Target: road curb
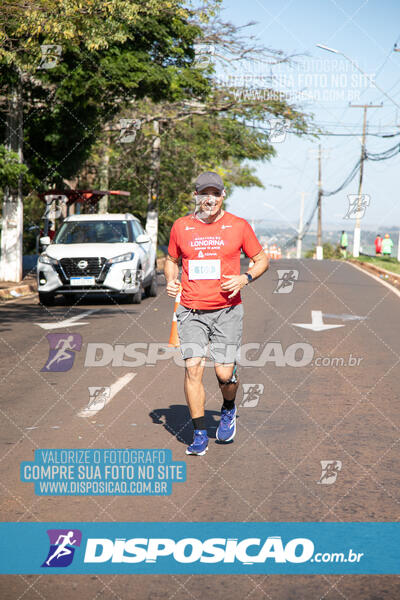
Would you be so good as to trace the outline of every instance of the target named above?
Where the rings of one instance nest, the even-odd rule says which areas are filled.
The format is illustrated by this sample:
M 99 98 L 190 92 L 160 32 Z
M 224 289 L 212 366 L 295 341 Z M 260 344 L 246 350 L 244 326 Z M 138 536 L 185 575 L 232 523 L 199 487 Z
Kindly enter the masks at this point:
M 390 271 L 372 264 L 354 260 L 355 259 L 349 259 L 348 262 L 357 266 L 366 271 L 368 271 L 382 279 L 390 283 L 396 287 L 399 286 L 400 288 L 400 274 L 394 273 Z
M 36 282 L 31 282 L 33 283 L 19 284 L 5 288 L 0 289 L 0 300 L 4 300 L 15 299 L 37 292 L 37 287 Z
M 361 267 L 359 261 L 348 260 L 347 262 L 353 267 L 369 276 L 386 287 L 399 297 L 400 297 L 400 291 L 396 288 L 394 284 L 390 283 L 386 280 L 369 270 Z M 386 271 L 383 268 L 382 271 Z

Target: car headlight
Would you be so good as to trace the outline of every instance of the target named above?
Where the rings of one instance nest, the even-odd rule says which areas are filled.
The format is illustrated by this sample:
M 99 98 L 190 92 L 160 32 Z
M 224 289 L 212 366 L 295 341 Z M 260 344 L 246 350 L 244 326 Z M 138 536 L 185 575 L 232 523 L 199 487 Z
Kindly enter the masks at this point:
M 107 261 L 109 264 L 113 264 L 128 261 L 133 260 L 134 256 L 134 253 L 130 252 L 110 259 Z
M 39 256 L 38 261 L 40 263 L 53 265 L 57 265 L 58 264 L 58 260 L 49 256 L 45 254 L 43 254 Z

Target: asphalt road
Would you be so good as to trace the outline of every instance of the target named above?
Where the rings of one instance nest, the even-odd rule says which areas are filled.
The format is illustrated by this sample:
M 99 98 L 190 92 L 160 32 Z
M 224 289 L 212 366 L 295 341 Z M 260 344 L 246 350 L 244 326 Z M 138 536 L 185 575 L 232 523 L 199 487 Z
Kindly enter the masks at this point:
M 399 334 L 400 298 L 369 276 L 342 262 L 281 260 L 273 262 L 268 273 L 242 291 L 245 310 L 243 342 L 262 345 L 246 353 L 252 365 L 240 367 L 238 431 L 234 443 L 221 446 L 214 440 L 221 400 L 213 368 L 205 368 L 206 416 L 211 437 L 209 451 L 205 457 L 187 457 L 184 451 L 193 434 L 183 392 L 183 369 L 171 358 L 150 366 L 130 367 L 124 366 L 84 367 L 85 358 L 89 343 L 105 343 L 120 348 L 130 343 L 168 343 L 174 301 L 167 297 L 161 275 L 158 298 L 145 299 L 139 306 L 90 299 L 74 306 L 41 307 L 34 297 L 0 307 L 1 386 L 0 461 L 1 520 L 7 521 L 397 521 L 399 517 L 399 438 L 400 338 Z M 400 597 L 400 579 L 394 576 L 168 575 L 38 576 L 0 576 L 1 600 L 66 598 L 140 600 L 189 598 L 294 600 L 303 599 L 393 600 Z M 174 460 L 186 460 L 187 482 L 174 484 L 171 497 L 36 497 L 32 484 L 19 481 L 19 462 L 33 459 L 34 450 L 40 448 L 171 448 Z M 76 352 L 73 367 L 65 372 L 42 372 L 49 354 L 48 333 L 69 333 L 82 336 L 82 349 Z M 109 386 L 131 372 L 134 376 L 101 411 L 86 419 L 77 415 L 89 402 L 89 386 Z M 299 272 L 291 293 L 273 293 L 279 284 L 277 269 L 293 269 Z M 320 484 L 323 460 L 333 461 L 340 470 L 333 485 Z M 81 324 L 46 331 L 36 323 L 53 323 L 89 312 Z M 343 326 L 317 331 L 292 325 L 312 323 L 312 310 L 317 324 L 321 310 L 323 323 Z M 305 344 L 314 355 L 308 364 L 296 366 L 301 354 L 292 344 Z M 269 362 L 253 364 L 267 343 Z M 253 390 L 244 396 L 244 385 Z

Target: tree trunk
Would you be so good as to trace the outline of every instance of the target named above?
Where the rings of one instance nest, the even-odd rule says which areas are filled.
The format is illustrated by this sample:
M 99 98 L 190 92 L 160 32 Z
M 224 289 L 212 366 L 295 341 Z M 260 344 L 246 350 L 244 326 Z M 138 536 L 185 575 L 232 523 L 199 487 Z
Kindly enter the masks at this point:
M 152 146 L 151 159 L 151 167 L 149 187 L 147 215 L 145 228 L 157 249 L 158 227 L 158 201 L 159 189 L 160 169 L 161 147 L 161 142 L 159 134 L 159 123 L 156 119 L 153 123 L 155 135 Z
M 0 281 L 18 282 L 22 279 L 23 253 L 23 212 L 22 189 L 22 176 L 20 176 L 14 190 L 7 186 L 4 190 L 4 198 L 2 212 L 1 251 L 0 266 Z M 20 75 L 17 82 L 10 89 L 8 100 L 8 107 L 6 123 L 6 136 L 5 145 L 8 150 L 18 153 L 19 163 L 23 163 L 23 116 L 22 85 Z
M 106 133 L 105 141 L 101 146 L 100 154 L 99 177 L 99 184 L 100 190 L 108 191 L 109 185 L 109 174 L 110 140 L 109 133 Z M 98 206 L 98 213 L 103 214 L 108 212 L 108 202 L 109 198 L 108 195 L 104 195 L 100 200 Z

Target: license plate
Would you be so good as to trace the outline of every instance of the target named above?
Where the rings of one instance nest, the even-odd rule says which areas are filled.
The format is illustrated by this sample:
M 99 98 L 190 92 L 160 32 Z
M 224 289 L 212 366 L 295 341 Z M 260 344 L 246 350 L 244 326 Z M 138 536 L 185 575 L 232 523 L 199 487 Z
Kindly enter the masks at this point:
M 95 278 L 91 276 L 83 276 L 79 277 L 72 277 L 70 278 L 70 282 L 71 286 L 76 286 L 87 285 L 92 286 L 90 285 L 95 285 Z

